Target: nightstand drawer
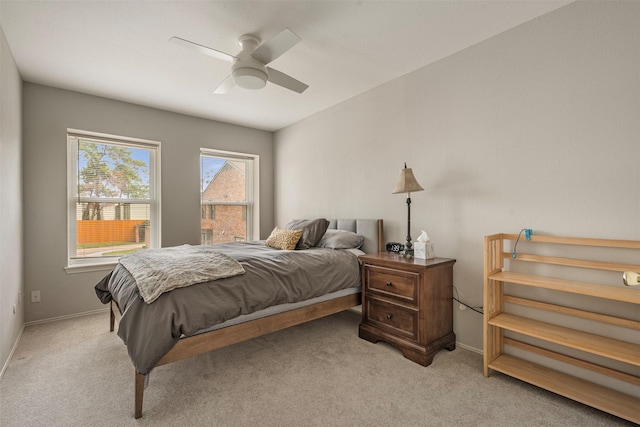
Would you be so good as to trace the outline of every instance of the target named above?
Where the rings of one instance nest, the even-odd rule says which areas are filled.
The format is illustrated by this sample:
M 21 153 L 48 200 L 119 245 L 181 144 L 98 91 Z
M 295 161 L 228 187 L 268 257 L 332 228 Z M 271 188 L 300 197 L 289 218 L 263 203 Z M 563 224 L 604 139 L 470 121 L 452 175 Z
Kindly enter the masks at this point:
M 365 268 L 365 291 L 371 291 L 385 295 L 397 297 L 417 305 L 417 300 L 419 277 L 418 273 L 409 272 L 380 267 L 367 265 Z
M 366 322 L 381 329 L 385 329 L 396 335 L 401 335 L 416 340 L 418 339 L 418 310 L 403 306 L 371 298 L 366 299 L 366 309 L 367 317 Z

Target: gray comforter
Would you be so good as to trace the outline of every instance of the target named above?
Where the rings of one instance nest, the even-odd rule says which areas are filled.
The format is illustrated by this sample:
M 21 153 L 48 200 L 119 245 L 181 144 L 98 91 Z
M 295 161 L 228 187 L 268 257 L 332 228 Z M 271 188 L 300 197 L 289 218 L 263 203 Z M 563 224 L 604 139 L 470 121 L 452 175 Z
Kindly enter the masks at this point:
M 192 335 L 202 330 L 244 314 L 249 314 L 275 305 L 302 301 L 347 288 L 360 286 L 360 279 L 358 258 L 351 252 L 340 250 L 314 248 L 306 250 L 282 251 L 267 247 L 261 242 L 244 242 L 214 245 L 221 251 L 237 260 L 245 270 L 245 274 L 218 280 L 201 283 L 164 293 L 151 304 L 145 303 L 139 294 L 135 281 L 126 268 L 119 264 L 94 287 L 98 297 L 105 304 L 114 299 L 122 314 L 119 324 L 118 334 L 124 342 L 137 371 L 142 374 L 147 374 L 181 337 Z

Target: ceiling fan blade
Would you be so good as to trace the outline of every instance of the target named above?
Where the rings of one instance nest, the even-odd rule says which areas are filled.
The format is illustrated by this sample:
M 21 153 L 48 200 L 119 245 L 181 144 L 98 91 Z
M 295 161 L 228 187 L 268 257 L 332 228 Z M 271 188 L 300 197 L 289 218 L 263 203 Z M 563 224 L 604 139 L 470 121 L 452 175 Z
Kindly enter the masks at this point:
M 232 75 L 228 75 L 225 79 L 216 89 L 213 94 L 225 94 L 229 92 L 235 85 L 234 80 Z
M 275 84 L 296 92 L 301 93 L 305 91 L 309 86 L 291 77 L 286 74 L 274 69 L 270 67 L 267 67 L 268 73 L 268 80 Z
M 212 57 L 229 62 L 233 62 L 235 58 L 234 56 L 199 44 L 174 36 L 169 39 L 169 41 L 179 45 L 199 51 L 199 52 Z
M 266 42 L 260 45 L 251 55 L 251 56 L 264 64 L 268 64 L 280 56 L 298 43 L 302 39 L 287 27 L 278 34 Z

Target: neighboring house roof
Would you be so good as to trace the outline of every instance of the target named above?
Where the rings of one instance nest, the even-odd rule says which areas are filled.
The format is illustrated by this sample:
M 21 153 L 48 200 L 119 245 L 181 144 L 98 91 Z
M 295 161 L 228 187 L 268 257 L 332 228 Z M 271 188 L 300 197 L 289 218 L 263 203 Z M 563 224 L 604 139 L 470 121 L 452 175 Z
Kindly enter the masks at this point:
M 245 173 L 244 166 L 244 162 L 232 162 L 226 161 L 211 180 L 203 192 L 202 196 L 203 200 L 218 201 L 246 201 L 244 177 Z

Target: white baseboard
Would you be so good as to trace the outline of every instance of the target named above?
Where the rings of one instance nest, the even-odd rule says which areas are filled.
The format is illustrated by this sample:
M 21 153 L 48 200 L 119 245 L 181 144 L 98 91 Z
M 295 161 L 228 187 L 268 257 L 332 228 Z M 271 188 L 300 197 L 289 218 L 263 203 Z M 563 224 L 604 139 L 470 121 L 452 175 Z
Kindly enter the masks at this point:
M 3 376 L 11 360 L 13 355 L 16 350 L 22 334 L 25 328 L 25 325 L 23 324 L 17 337 L 15 341 L 11 351 L 8 356 L 0 372 L 0 379 Z
M 456 342 L 456 346 L 458 346 L 462 348 L 479 354 L 483 354 L 483 350 L 458 342 Z
M 106 308 L 78 313 L 62 316 L 45 319 L 27 322 L 26 321 L 25 326 L 29 326 L 46 323 L 69 319 L 86 316 L 100 313 L 109 312 L 109 307 Z

